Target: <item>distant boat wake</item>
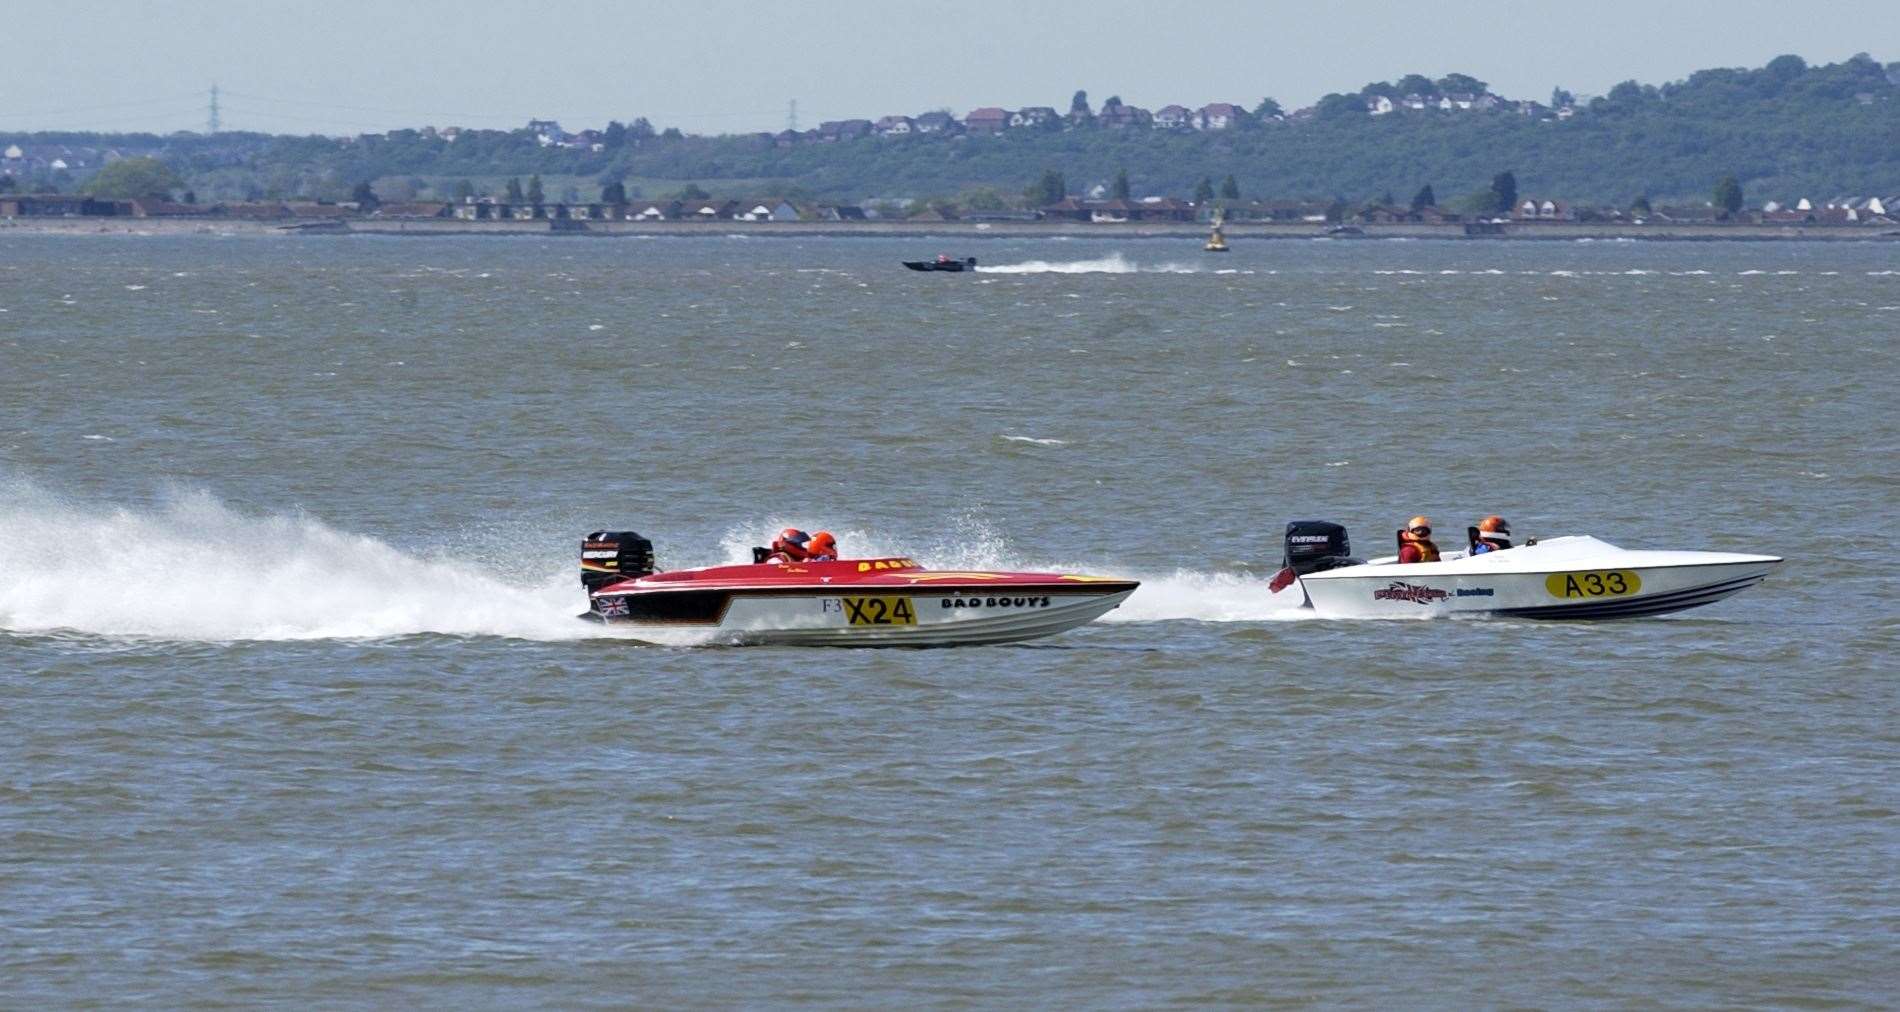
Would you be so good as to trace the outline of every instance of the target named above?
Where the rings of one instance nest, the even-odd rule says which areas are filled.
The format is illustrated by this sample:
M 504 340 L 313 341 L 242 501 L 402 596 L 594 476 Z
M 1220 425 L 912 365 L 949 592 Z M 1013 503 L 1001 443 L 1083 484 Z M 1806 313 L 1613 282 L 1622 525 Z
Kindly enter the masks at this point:
M 1208 272 L 1205 268 L 1193 264 L 1169 263 L 1142 265 L 1128 259 L 1121 254 L 1117 253 L 1102 258 L 1066 261 L 1053 261 L 1035 260 L 1012 264 L 982 265 L 975 267 L 977 273 L 1002 274 L 1113 274 L 1158 273 L 1192 274 Z

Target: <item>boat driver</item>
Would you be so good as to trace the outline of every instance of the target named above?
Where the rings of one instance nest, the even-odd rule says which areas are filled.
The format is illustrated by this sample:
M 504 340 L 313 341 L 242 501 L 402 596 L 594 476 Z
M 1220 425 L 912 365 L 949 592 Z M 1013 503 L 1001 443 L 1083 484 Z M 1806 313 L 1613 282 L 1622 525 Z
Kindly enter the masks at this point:
M 1490 515 L 1481 520 L 1477 526 L 1471 547 L 1471 555 L 1476 555 L 1512 548 L 1511 531 L 1507 520 L 1497 515 Z
M 1441 561 L 1439 549 L 1431 539 L 1432 529 L 1430 519 L 1422 515 L 1411 518 L 1405 529 L 1398 531 L 1399 548 L 1398 563 L 1409 564 Z
M 785 528 L 771 544 L 768 554 L 764 560 L 769 563 L 778 564 L 805 561 L 810 557 L 806 546 L 811 539 L 805 532 L 794 528 Z
M 838 557 L 838 548 L 834 537 L 830 532 L 821 530 L 812 534 L 805 545 L 807 557 L 810 561 L 836 561 Z

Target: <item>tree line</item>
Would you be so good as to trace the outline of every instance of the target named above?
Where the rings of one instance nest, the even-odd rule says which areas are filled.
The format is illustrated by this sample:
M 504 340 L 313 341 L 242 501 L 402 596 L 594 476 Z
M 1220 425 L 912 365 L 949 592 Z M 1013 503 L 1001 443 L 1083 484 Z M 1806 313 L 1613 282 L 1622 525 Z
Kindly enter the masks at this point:
M 1279 105 L 1263 99 L 1250 128 L 1208 132 L 1096 129 L 1009 131 L 993 137 L 919 137 L 782 145 L 765 135 L 692 137 L 636 119 L 601 132 L 602 150 L 541 145 L 530 131 L 465 131 L 453 142 L 424 131 L 395 131 L 350 139 L 237 134 L 156 136 L 84 134 L 0 135 L 0 143 L 88 145 L 151 154 L 197 195 L 223 200 L 308 197 L 347 199 L 365 182 L 380 199 L 453 199 L 487 189 L 500 177 L 556 176 L 587 181 L 572 196 L 592 200 L 617 185 L 631 196 L 630 181 L 670 180 L 724 196 L 798 196 L 856 202 L 887 196 L 1030 206 L 1102 185 L 1132 195 L 1366 200 L 1431 187 L 1458 204 L 1479 200 L 1507 167 L 1525 195 L 1627 207 L 1636 196 L 1656 201 L 1710 201 L 1710 180 L 1734 175 L 1737 188 L 1767 200 L 1900 192 L 1900 64 L 1884 66 L 1863 54 L 1837 64 L 1812 66 L 1789 55 L 1756 69 L 1707 69 L 1659 87 L 1624 81 L 1599 98 L 1580 102 L 1561 90 L 1552 99 L 1576 103 L 1576 114 L 1564 121 L 1540 121 L 1507 112 L 1367 115 L 1367 93 L 1482 90 L 1485 82 L 1458 74 L 1435 80 L 1413 75 L 1322 100 L 1310 121 L 1278 121 Z M 83 177 L 17 179 L 16 186 L 77 188 Z

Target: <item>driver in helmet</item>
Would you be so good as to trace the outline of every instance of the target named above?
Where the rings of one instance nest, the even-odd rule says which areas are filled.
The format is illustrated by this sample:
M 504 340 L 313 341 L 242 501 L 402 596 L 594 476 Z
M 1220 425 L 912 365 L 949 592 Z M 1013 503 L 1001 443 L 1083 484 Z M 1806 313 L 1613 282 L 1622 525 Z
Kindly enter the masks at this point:
M 1432 532 L 1431 521 L 1427 517 L 1420 515 L 1412 518 L 1403 530 L 1398 531 L 1399 549 L 1398 562 L 1406 564 L 1440 561 L 1439 549 L 1431 539 Z
M 1511 532 L 1508 522 L 1502 516 L 1490 515 L 1481 520 L 1475 529 L 1471 547 L 1471 555 L 1476 555 L 1512 548 Z
M 838 548 L 834 537 L 830 532 L 821 530 L 812 534 L 805 546 L 807 557 L 810 561 L 835 561 L 838 557 Z
M 805 561 L 810 557 L 806 546 L 811 537 L 804 532 L 794 528 L 785 528 L 772 543 L 765 561 L 769 563 L 778 564 Z

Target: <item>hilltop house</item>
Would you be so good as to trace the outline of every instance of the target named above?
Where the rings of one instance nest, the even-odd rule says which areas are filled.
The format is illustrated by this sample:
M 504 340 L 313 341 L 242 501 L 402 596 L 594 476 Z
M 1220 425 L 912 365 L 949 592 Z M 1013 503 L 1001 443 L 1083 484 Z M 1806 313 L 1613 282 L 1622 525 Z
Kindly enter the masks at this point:
M 1010 112 L 997 107 L 983 107 L 971 111 L 964 119 L 964 126 L 970 134 L 998 134 L 1009 128 Z
M 1052 107 L 1026 107 L 1011 114 L 1008 125 L 1012 128 L 1043 129 L 1052 128 L 1060 123 L 1060 117 Z
M 565 141 L 567 136 L 557 121 L 532 119 L 528 123 L 526 128 L 530 133 L 534 134 L 539 145 L 543 147 L 555 146 Z
M 1194 125 L 1194 113 L 1185 107 L 1177 104 L 1170 104 L 1156 111 L 1153 117 L 1154 128 L 1170 130 L 1186 129 Z
M 1496 96 L 1486 93 L 1457 92 L 1439 96 L 1438 106 L 1442 111 L 1490 111 L 1498 106 L 1499 100 Z
M 1097 118 L 1098 123 L 1104 127 L 1118 129 L 1133 129 L 1146 128 L 1152 125 L 1154 117 L 1147 109 L 1118 103 L 1111 106 L 1105 106 Z
M 1200 109 L 1196 115 L 1194 124 L 1197 129 L 1208 131 L 1225 130 L 1239 126 L 1244 121 L 1245 111 L 1240 107 L 1230 103 L 1210 103 Z
M 913 132 L 920 134 L 938 134 L 951 135 L 963 132 L 963 126 L 949 113 L 939 111 L 925 113 L 913 119 Z
M 1389 96 L 1383 95 L 1372 95 L 1365 99 L 1367 112 L 1372 115 L 1382 115 L 1392 113 L 1397 106 Z
M 913 132 L 914 122 L 911 117 L 898 115 L 880 117 L 873 125 L 874 132 L 879 136 L 908 136 Z
M 872 134 L 873 126 L 869 120 L 858 119 L 839 121 L 830 121 L 821 123 L 818 128 L 818 139 L 827 142 L 854 140 Z

